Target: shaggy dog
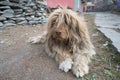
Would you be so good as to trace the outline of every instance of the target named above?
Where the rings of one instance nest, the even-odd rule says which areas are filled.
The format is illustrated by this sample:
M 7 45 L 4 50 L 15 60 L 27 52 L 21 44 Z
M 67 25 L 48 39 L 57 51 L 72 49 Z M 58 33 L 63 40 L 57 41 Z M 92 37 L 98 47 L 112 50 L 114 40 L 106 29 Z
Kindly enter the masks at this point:
M 78 16 L 78 14 L 73 11 L 69 9 L 64 8 L 62 9 L 58 9 L 53 12 L 49 17 L 47 25 L 47 32 L 40 36 L 30 38 L 29 42 L 34 43 L 44 43 L 46 47 L 45 47 L 47 52 L 49 56 L 53 57 L 59 64 L 59 69 L 63 71 L 68 72 L 70 70 L 72 70 L 73 74 L 77 75 L 75 76 L 77 77 L 81 77 L 88 73 L 89 69 L 89 67 L 88 65 L 90 61 L 90 59 L 95 53 L 94 47 L 90 40 L 90 37 L 89 37 L 87 28 L 84 21 L 83 17 Z

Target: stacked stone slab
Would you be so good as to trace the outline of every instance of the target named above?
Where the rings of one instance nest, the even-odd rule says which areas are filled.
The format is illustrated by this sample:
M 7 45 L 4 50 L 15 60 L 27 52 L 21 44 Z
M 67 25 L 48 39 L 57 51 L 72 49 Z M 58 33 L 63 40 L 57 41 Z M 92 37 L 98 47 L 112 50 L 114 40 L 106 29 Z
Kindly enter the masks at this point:
M 47 19 L 45 13 L 46 6 L 44 4 L 38 3 L 33 0 L 0 0 L 0 27 L 13 26 L 18 24 L 22 25 L 20 24 L 41 24 L 47 21 L 45 20 Z

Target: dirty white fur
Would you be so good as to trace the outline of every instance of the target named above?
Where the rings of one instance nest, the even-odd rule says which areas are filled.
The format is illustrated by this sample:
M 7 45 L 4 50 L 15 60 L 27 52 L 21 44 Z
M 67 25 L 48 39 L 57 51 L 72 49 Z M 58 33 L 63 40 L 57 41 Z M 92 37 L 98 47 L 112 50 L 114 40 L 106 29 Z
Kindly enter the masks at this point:
M 82 77 L 89 72 L 89 68 L 88 64 L 90 60 L 89 57 L 88 57 L 85 55 L 75 55 L 73 66 L 72 71 L 74 72 L 72 73 L 76 75 L 76 77 Z
M 59 69 L 60 69 L 65 72 L 68 72 L 72 67 L 73 62 L 72 59 L 68 58 L 70 59 L 67 59 L 61 63 L 59 65 Z

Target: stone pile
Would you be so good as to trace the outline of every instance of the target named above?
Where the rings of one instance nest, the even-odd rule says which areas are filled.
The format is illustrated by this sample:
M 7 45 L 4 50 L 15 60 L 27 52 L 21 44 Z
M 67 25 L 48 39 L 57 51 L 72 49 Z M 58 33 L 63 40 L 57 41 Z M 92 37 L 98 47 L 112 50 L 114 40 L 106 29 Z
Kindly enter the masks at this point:
M 47 20 L 46 13 L 45 15 L 46 5 L 39 3 L 34 0 L 0 0 L 0 27 L 13 26 L 18 24 L 22 25 L 20 24 L 41 24 L 46 22 Z

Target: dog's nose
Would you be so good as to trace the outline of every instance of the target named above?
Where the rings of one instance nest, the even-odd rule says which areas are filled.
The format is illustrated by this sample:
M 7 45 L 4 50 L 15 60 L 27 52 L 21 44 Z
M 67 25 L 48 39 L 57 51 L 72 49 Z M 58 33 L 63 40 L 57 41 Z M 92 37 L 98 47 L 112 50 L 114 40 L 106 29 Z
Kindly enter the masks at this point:
M 59 35 L 62 33 L 60 31 L 56 31 L 56 34 Z

